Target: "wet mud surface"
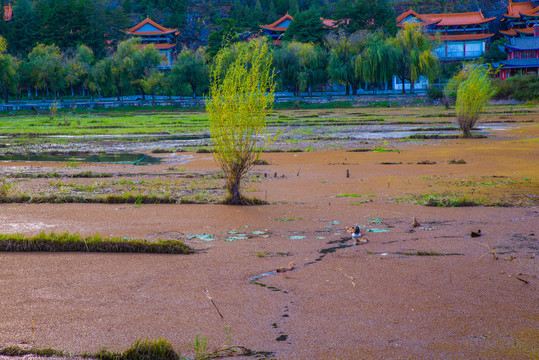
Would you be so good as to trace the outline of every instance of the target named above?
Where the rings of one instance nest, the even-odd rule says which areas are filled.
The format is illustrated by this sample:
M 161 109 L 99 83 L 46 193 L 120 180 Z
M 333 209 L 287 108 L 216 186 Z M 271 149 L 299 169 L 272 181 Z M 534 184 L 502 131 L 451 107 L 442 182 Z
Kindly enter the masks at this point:
M 270 205 L 241 207 L 212 204 L 0 204 L 0 233 L 36 234 L 42 231 L 64 231 L 156 240 L 160 238 L 181 240 L 198 251 L 191 255 L 51 253 L 0 253 L 0 347 L 21 344 L 65 350 L 71 353 L 94 352 L 103 347 L 122 352 L 138 338 L 166 337 L 184 356 L 194 356 L 188 345 L 198 333 L 210 337 L 210 346 L 220 347 L 228 342 L 227 328 L 232 342 L 255 350 L 270 351 L 275 359 L 437 359 L 454 358 L 525 359 L 537 356 L 539 345 L 538 239 L 539 212 L 537 204 L 539 174 L 536 124 L 527 123 L 511 130 L 499 130 L 485 139 L 451 140 L 387 145 L 399 152 L 352 152 L 336 149 L 297 153 L 266 153 L 261 157 L 269 163 L 255 168 L 245 186 L 246 195 L 266 199 Z M 210 154 L 174 153 L 162 155 L 163 164 L 134 166 L 126 164 L 79 164 L 76 168 L 60 163 L 2 162 L 0 168 L 5 180 L 21 191 L 38 193 L 50 188 L 52 179 L 12 178 L 9 173 L 61 173 L 65 190 L 74 191 L 79 181 L 87 186 L 99 181 L 138 181 L 133 190 L 148 183 L 164 188 L 179 179 L 194 183 L 218 172 Z M 394 199 L 441 191 L 459 191 L 471 197 L 483 190 L 489 197 L 504 196 L 522 200 L 508 207 L 429 207 Z M 86 171 L 112 174 L 112 179 L 65 179 L 65 175 Z M 345 227 L 359 226 L 366 242 L 355 245 Z M 223 179 L 211 178 L 200 187 L 220 187 Z M 465 165 L 449 164 L 452 159 L 465 159 Z M 381 162 L 395 162 L 401 165 L 385 166 Z M 412 216 L 421 224 L 413 228 Z M 433 165 L 417 164 L 428 159 Z M 182 170 L 171 174 L 170 167 Z

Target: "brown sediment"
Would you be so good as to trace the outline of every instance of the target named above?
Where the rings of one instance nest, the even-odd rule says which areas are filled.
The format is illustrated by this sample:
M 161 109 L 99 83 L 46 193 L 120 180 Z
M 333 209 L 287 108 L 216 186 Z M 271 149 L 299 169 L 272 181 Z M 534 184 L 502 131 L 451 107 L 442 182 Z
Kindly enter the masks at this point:
M 269 201 L 264 206 L 89 204 L 0 204 L 0 233 L 54 231 L 149 239 L 181 239 L 199 251 L 191 255 L 56 253 L 0 253 L 0 347 L 21 344 L 50 347 L 75 353 L 95 352 L 102 347 L 122 352 L 137 338 L 165 337 L 186 357 L 191 353 L 188 345 L 197 334 L 210 336 L 210 344 L 219 347 L 227 342 L 226 327 L 231 329 L 231 342 L 256 350 L 272 351 L 276 359 L 464 358 L 523 359 L 537 354 L 539 310 L 538 282 L 537 203 L 539 175 L 537 138 L 539 131 L 534 124 L 522 125 L 526 133 L 503 134 L 504 138 L 449 140 L 443 143 L 395 144 L 401 152 L 384 153 L 331 150 L 297 153 L 264 153 L 262 157 L 268 164 L 253 171 L 278 175 L 247 182 L 248 195 Z M 473 199 L 477 194 L 512 203 L 513 207 L 429 207 L 394 201 L 411 195 L 443 192 L 460 192 Z M 131 165 L 81 165 L 76 171 L 89 170 L 102 173 L 141 173 L 140 179 L 164 175 L 169 164 L 135 167 Z M 189 163 L 182 165 L 186 173 L 211 174 L 218 170 L 209 154 L 195 154 Z M 361 224 L 361 230 L 388 230 L 368 233 L 369 242 L 355 247 L 344 225 Z M 39 192 L 50 180 L 36 179 L 15 184 L 21 189 Z M 459 256 L 412 256 L 411 253 L 463 254 Z M 421 227 L 410 228 L 412 215 L 421 220 Z M 213 242 L 188 235 L 213 234 Z M 275 272 L 288 263 L 293 263 L 294 271 Z M 458 166 L 447 163 L 452 159 L 464 159 L 466 163 Z M 480 228 L 482 237 L 472 239 L 468 235 Z M 68 179 L 86 184 L 97 179 Z M 394 166 L 381 166 L 380 162 L 403 162 Z M 436 164 L 428 166 L 416 164 L 426 159 Z M 57 164 L 31 164 L 54 169 Z M 490 249 L 495 250 L 499 260 L 493 259 Z M 260 256 L 256 254 L 285 254 L 281 256 Z M 23 163 L 0 166 L 31 166 Z

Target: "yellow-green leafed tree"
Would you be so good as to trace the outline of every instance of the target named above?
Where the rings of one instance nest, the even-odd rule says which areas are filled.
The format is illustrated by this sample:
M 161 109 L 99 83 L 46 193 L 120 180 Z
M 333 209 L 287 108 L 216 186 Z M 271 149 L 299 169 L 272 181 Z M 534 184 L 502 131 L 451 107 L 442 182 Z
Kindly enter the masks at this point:
M 459 84 L 457 89 L 456 110 L 458 124 L 462 132 L 463 137 L 470 137 L 472 128 L 474 127 L 481 113 L 494 93 L 494 89 L 489 78 L 489 70 L 482 65 L 476 65 L 472 67 L 465 67 L 462 71 L 467 73 L 467 77 Z
M 223 48 L 214 59 L 210 75 L 210 97 L 206 99 L 206 108 L 210 121 L 210 128 L 213 145 L 213 156 L 225 174 L 228 193 L 225 203 L 232 204 L 247 204 L 252 202 L 241 195 L 241 181 L 246 174 L 260 157 L 261 145 L 266 128 L 266 117 L 273 105 L 275 84 L 272 66 L 272 56 L 266 39 L 257 39 L 247 43 L 235 43 L 232 48 Z M 230 60 L 230 53 L 234 54 L 232 62 Z

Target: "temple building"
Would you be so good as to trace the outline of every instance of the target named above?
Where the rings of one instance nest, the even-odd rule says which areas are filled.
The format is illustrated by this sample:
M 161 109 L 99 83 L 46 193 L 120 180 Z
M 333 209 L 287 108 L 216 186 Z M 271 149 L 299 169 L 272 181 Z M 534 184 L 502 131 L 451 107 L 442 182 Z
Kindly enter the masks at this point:
M 514 37 L 510 38 L 510 44 L 505 44 L 505 49 L 508 54 L 508 59 L 497 64 L 492 64 L 496 67 L 500 67 L 499 78 L 503 80 L 515 75 L 523 75 L 530 74 L 539 75 L 539 25 L 535 25 L 533 37 Z
M 410 10 L 397 17 L 397 26 L 402 27 L 408 23 L 422 24 L 434 40 L 438 35 L 443 44 L 434 50 L 434 54 L 442 61 L 456 61 L 476 59 L 486 53 L 490 39 L 494 34 L 488 32 L 488 24 L 496 18 L 485 18 L 481 11 L 477 12 L 441 14 L 419 14 L 412 10 Z
M 3 18 L 5 22 L 11 21 L 13 17 L 13 9 L 10 2 L 9 2 L 7 6 L 4 6 L 4 13 Z
M 507 38 L 516 37 L 533 36 L 534 32 L 534 26 L 539 24 L 539 1 L 515 2 L 509 0 L 509 3 L 507 7 L 507 11 L 501 20 L 504 25 L 505 30 L 501 30 L 500 33 Z
M 282 41 L 282 37 L 285 32 L 292 22 L 295 19 L 287 13 L 285 15 L 275 22 L 271 24 L 267 25 L 259 25 L 264 35 L 270 37 L 275 45 L 281 45 Z
M 162 54 L 163 58 L 161 65 L 157 67 L 162 70 L 166 70 L 172 67 L 175 56 L 176 47 L 175 36 L 177 33 L 178 29 L 172 29 L 161 26 L 148 17 L 147 18 L 135 26 L 123 32 L 129 35 L 140 38 L 141 44 L 145 46 L 152 45 Z

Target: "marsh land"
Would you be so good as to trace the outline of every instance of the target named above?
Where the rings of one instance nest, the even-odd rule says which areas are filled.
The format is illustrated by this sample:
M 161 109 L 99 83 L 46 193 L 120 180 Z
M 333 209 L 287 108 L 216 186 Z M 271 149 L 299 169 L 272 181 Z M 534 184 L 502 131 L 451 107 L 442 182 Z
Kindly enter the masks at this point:
M 59 349 L 73 354 L 96 353 L 101 347 L 121 352 L 139 338 L 167 338 L 184 357 L 196 356 L 190 345 L 196 335 L 209 336 L 209 349 L 233 343 L 264 353 L 268 359 L 437 359 L 452 358 L 527 359 L 539 356 L 538 228 L 539 176 L 539 110 L 538 106 L 490 106 L 470 139 L 458 138 L 453 109 L 440 107 L 275 109 L 268 122 L 269 134 L 280 134 L 243 183 L 243 194 L 268 202 L 259 206 L 229 206 L 219 204 L 225 194 L 223 177 L 212 158 L 207 117 L 203 111 L 135 110 L 59 113 L 52 120 L 48 114 L 19 114 L 3 117 L 0 144 L 0 233 L 32 235 L 52 231 L 156 241 L 160 239 L 182 241 L 196 251 L 187 255 L 127 254 L 72 252 L 0 253 L 0 348 L 15 346 Z M 345 227 L 358 224 L 367 243 L 355 245 Z M 411 227 L 414 216 L 422 226 Z

